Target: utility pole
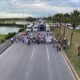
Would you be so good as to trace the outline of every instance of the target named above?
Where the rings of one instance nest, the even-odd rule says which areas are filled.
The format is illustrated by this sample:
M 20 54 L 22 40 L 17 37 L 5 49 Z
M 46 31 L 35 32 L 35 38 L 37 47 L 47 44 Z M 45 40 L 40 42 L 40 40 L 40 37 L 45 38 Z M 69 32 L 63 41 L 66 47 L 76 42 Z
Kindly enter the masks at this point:
M 25 32 L 25 20 L 24 11 L 23 13 L 23 20 L 24 30 Z

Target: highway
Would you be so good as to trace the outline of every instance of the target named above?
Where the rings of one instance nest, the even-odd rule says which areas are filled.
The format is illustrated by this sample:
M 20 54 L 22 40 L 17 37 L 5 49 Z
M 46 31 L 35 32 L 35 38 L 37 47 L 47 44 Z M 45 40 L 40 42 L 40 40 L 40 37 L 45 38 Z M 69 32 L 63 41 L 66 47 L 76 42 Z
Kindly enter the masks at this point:
M 52 47 L 52 44 L 35 44 L 35 45 L 33 44 L 29 46 L 26 44 L 21 43 L 23 42 L 17 42 L 19 43 L 15 43 L 12 45 L 5 51 L 1 54 L 0 59 L 0 80 L 75 80 L 75 79 L 65 59 L 62 55 L 61 52 L 57 52 L 55 48 Z

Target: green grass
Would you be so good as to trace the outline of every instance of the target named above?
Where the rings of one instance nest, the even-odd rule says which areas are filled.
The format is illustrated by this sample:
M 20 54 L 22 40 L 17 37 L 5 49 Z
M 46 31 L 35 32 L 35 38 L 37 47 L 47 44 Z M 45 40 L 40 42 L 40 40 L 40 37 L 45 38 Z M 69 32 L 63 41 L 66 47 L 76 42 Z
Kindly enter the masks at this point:
M 72 45 L 69 49 L 65 50 L 65 52 L 70 60 L 72 64 L 77 72 L 80 78 L 80 57 L 78 56 L 77 55 L 77 48 L 80 43 L 80 31 L 75 30 L 74 32 L 73 41 Z M 66 34 L 65 35 L 66 39 L 70 40 L 70 36 L 72 31 L 71 29 L 66 28 Z M 59 33 L 57 29 L 54 29 L 53 32 L 55 36 Z M 63 33 L 63 27 L 61 30 L 61 33 Z
M 6 36 L 6 34 L 0 34 L 0 39 L 4 39 Z

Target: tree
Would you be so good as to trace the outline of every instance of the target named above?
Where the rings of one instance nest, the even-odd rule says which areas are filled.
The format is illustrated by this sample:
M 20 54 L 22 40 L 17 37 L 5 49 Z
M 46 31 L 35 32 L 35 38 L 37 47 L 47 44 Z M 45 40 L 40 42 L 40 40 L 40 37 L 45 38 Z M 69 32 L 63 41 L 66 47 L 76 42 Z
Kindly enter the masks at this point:
M 36 18 L 31 17 L 27 17 L 26 20 L 26 21 L 30 21 L 31 22 L 36 21 Z
M 63 37 L 64 40 L 65 36 L 65 32 L 66 28 L 65 30 L 66 24 L 70 22 L 70 15 L 67 13 L 66 12 L 63 16 L 63 23 L 65 24 L 64 26 Z
M 72 24 L 73 29 L 71 33 L 70 44 L 71 46 L 72 43 L 74 31 L 77 25 L 79 25 L 80 21 L 79 23 L 80 18 L 80 14 L 79 11 L 75 10 L 71 13 L 70 19 L 72 20 L 70 20 Z
M 61 32 L 61 26 L 63 25 L 61 25 L 63 17 L 63 14 L 59 13 L 60 14 L 55 14 L 53 18 L 53 19 L 55 22 L 57 26 L 56 26 L 59 30 L 59 35 Z

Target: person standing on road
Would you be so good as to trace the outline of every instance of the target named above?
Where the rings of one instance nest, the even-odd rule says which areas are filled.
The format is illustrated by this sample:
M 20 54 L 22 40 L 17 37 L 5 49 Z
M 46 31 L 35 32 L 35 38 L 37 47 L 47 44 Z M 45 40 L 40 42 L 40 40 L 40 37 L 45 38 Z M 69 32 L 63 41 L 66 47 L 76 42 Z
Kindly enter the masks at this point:
M 21 39 L 23 43 L 25 42 L 24 39 L 23 35 Z
M 55 48 L 56 44 L 56 40 L 57 39 L 53 38 L 53 48 Z
M 30 45 L 31 41 L 29 36 L 28 39 L 28 45 Z
M 58 41 L 56 38 L 55 42 L 55 46 L 58 52 L 59 49 L 58 42 Z
M 61 43 L 60 45 L 59 40 L 56 40 L 56 46 L 57 52 L 61 50 Z
M 12 38 L 10 40 L 12 44 L 14 42 L 14 38 Z
M 78 47 L 78 56 L 80 56 L 80 44 Z
M 28 43 L 28 37 L 26 35 L 25 39 L 25 43 Z

